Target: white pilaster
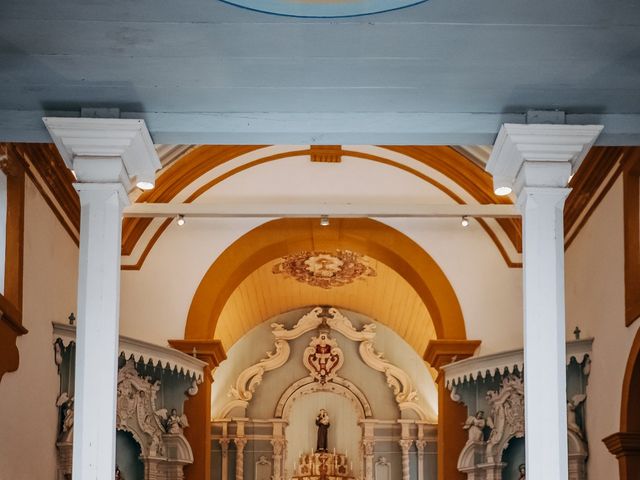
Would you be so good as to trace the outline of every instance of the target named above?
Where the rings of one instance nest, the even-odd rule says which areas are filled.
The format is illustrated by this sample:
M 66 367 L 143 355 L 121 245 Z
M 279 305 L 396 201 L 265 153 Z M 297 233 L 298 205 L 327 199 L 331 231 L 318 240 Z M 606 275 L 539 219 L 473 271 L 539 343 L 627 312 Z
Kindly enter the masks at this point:
M 118 340 L 120 260 L 122 208 L 128 203 L 127 190 L 133 178 L 149 180 L 160 165 L 143 120 L 45 118 L 44 122 L 68 167 L 74 171 L 78 180 L 75 187 L 80 197 L 81 215 L 78 296 L 78 324 L 77 331 L 73 457 L 73 478 L 84 480 L 113 480 L 115 468 L 115 419 Z
M 564 260 L 563 206 L 569 191 L 566 187 L 570 177 L 577 169 L 602 129 L 601 126 L 539 125 L 516 125 L 504 124 L 499 133 L 486 169 L 493 175 L 495 187 L 510 187 L 516 195 L 523 219 L 524 334 L 525 426 L 527 476 L 534 479 L 555 480 L 566 480 L 568 472 L 566 407 Z

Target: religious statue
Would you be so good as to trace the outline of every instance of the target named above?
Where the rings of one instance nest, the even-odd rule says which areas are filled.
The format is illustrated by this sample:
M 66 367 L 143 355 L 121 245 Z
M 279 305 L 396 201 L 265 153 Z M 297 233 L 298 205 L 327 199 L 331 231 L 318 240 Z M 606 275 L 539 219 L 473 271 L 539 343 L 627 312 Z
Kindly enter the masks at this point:
M 125 480 L 124 477 L 121 472 L 118 466 L 116 464 L 115 473 L 115 480 Z
M 74 399 L 64 392 L 59 397 L 56 403 L 57 407 L 63 407 L 63 412 L 62 431 L 58 440 L 63 443 L 68 443 L 73 441 L 74 408 Z
M 482 442 L 484 439 L 483 429 L 484 429 L 486 425 L 486 421 L 484 417 L 484 411 L 478 411 L 475 416 L 469 416 L 465 422 L 463 429 L 468 431 L 468 439 L 467 443 L 471 443 Z
M 525 464 L 520 464 L 518 468 L 519 474 L 518 480 L 526 480 L 526 469 Z
M 330 421 L 328 413 L 325 409 L 321 409 L 318 415 L 317 415 L 315 423 L 318 428 L 317 437 L 317 445 L 316 452 L 328 452 L 328 430 L 330 426 Z
M 166 421 L 166 429 L 167 433 L 172 434 L 182 434 L 184 428 L 189 426 L 186 415 L 179 416 L 176 409 L 173 407 L 169 416 Z
M 576 411 L 577 407 L 586 399 L 586 395 L 583 394 L 579 394 L 574 396 L 571 400 L 567 401 L 567 424 L 568 430 L 574 432 L 579 438 L 583 438 L 583 434 L 581 429 L 577 422 L 577 418 Z

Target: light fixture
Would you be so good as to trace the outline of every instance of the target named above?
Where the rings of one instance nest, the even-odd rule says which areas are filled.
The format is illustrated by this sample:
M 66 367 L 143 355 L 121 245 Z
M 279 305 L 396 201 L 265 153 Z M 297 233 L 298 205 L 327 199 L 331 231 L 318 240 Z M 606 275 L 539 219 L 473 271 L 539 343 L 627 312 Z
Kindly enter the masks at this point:
M 185 220 L 184 215 L 180 214 L 177 216 L 176 222 L 178 226 L 182 226 L 185 224 Z
M 495 188 L 494 193 L 499 196 L 506 196 L 512 193 L 512 188 L 507 186 L 502 186 L 500 187 Z
M 499 196 L 504 196 L 508 195 L 512 193 L 512 182 L 505 178 L 498 177 L 494 177 L 493 181 L 494 185 L 494 193 Z
M 469 221 L 467 216 L 463 216 L 461 220 L 461 226 L 463 227 L 467 227 L 469 225 Z
M 147 175 L 149 174 L 141 174 L 136 176 L 136 186 L 142 190 L 149 190 L 154 188 L 155 184 L 155 175 L 153 174 Z
M 327 215 L 323 215 L 322 217 L 321 215 L 320 224 L 321 226 L 325 227 L 330 225 L 329 218 Z

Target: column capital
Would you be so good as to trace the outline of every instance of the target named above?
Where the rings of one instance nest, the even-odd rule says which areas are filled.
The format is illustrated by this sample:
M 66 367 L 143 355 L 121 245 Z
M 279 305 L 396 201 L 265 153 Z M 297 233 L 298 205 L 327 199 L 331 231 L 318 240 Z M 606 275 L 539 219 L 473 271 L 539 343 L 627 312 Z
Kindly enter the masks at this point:
M 402 439 L 398 442 L 402 450 L 403 454 L 407 454 L 409 452 L 411 447 L 413 443 L 413 439 Z
M 189 355 L 192 355 L 208 363 L 210 369 L 213 370 L 223 361 L 227 358 L 224 348 L 221 341 L 216 339 L 212 340 L 204 339 L 200 340 L 194 339 L 171 339 L 167 341 L 171 347 Z
M 236 446 L 238 451 L 239 451 L 243 450 L 246 445 L 248 441 L 246 437 L 237 437 L 233 439 L 233 440 Z
M 465 359 L 473 355 L 482 342 L 478 340 L 449 339 L 435 339 L 429 341 L 423 357 L 433 368 L 440 370 L 442 366 L 446 365 L 454 361 Z
M 602 440 L 605 444 L 610 453 L 617 457 L 630 456 L 640 456 L 640 432 L 620 432 L 607 436 Z
M 566 187 L 570 177 L 576 172 L 585 156 L 603 129 L 602 125 L 503 124 L 499 132 L 489 160 L 485 169 L 494 177 L 494 188 L 499 195 L 502 188 L 505 195 L 513 191 L 518 195 L 523 187 Z
M 121 183 L 127 192 L 132 182 L 134 180 L 139 187 L 144 189 L 153 188 L 155 181 L 155 172 L 162 167 L 144 120 L 132 119 L 43 117 L 44 123 L 68 168 L 74 171 L 79 183 Z

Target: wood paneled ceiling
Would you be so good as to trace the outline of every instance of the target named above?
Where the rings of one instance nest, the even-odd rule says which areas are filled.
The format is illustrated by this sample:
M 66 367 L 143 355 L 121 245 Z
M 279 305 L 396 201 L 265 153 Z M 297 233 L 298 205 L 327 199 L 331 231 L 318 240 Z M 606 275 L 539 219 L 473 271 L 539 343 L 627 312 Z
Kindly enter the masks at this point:
M 330 305 L 362 313 L 390 327 L 410 344 L 421 356 L 429 340 L 436 338 L 436 332 L 429 312 L 416 292 L 406 280 L 386 264 L 365 256 L 366 263 L 375 269 L 376 276 L 364 276 L 347 285 L 326 289 L 305 284 L 289 277 L 272 273 L 273 266 L 278 263 L 279 259 L 264 264 L 243 280 L 229 298 L 220 315 L 214 337 L 221 340 L 227 351 L 233 344 L 254 327 L 280 313 L 302 307 L 320 305 Z

